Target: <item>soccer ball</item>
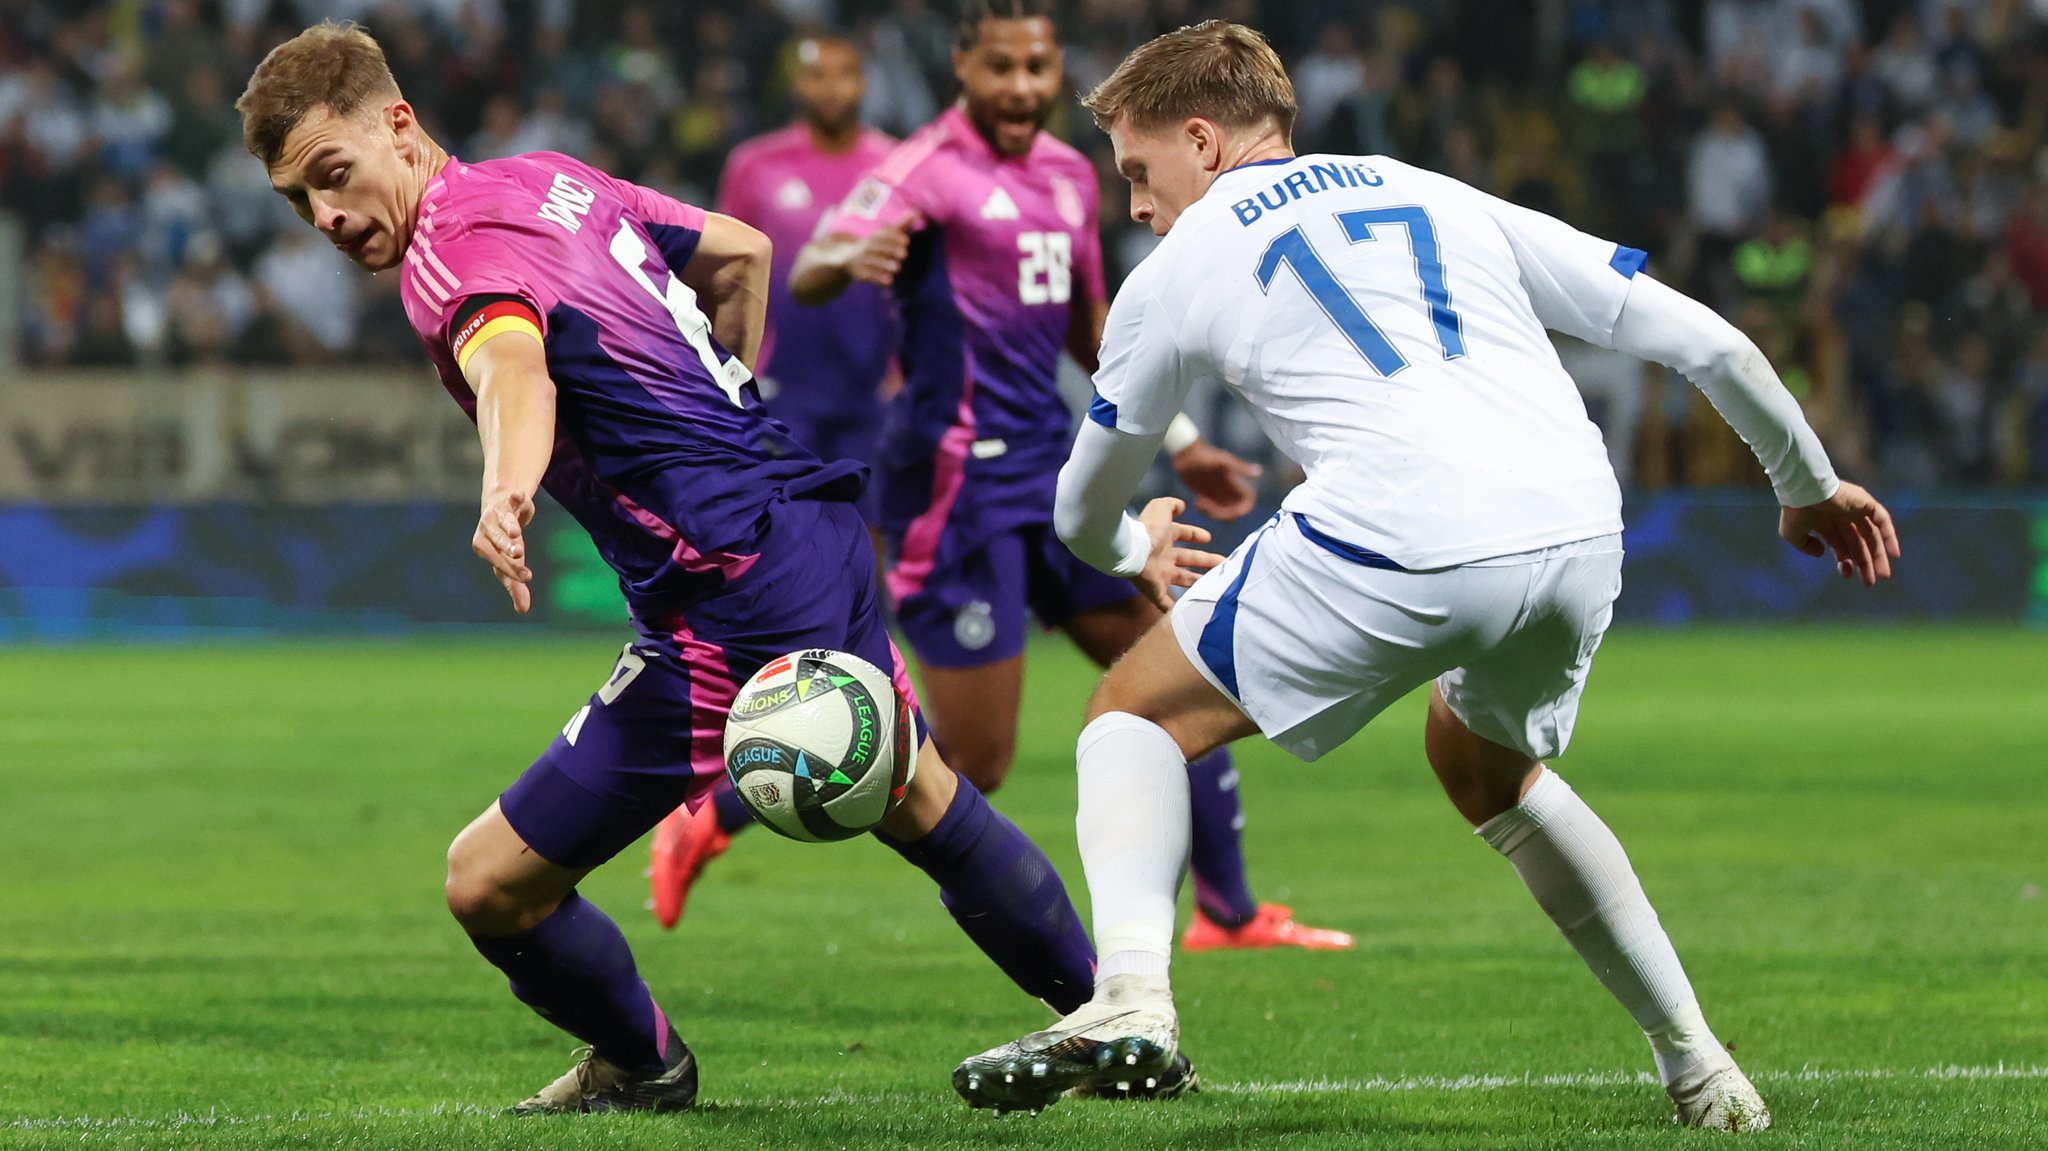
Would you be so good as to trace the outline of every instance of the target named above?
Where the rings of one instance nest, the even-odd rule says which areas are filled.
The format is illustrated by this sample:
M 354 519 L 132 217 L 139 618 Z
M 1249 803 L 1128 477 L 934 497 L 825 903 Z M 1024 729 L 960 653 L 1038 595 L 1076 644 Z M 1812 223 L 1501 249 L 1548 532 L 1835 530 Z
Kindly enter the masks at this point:
M 723 740 L 726 767 L 737 794 L 762 824 L 787 837 L 806 842 L 844 840 L 870 830 L 897 807 L 916 768 L 915 724 L 907 701 L 898 695 L 889 676 L 865 660 L 845 652 L 815 649 L 790 653 L 767 664 L 742 687 L 730 709 Z

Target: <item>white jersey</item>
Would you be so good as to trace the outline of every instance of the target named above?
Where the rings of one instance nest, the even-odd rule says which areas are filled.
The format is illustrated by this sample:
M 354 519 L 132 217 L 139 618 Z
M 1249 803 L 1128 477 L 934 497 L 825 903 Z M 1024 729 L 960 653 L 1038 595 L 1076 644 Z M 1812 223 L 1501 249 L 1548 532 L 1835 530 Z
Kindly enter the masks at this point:
M 1307 475 L 1282 505 L 1338 541 L 1379 554 L 1410 570 L 1436 569 L 1620 532 L 1621 495 L 1600 436 L 1545 332 L 1548 327 L 1607 347 L 1643 255 L 1428 171 L 1385 157 L 1313 155 L 1247 165 L 1224 173 L 1126 282 L 1110 309 L 1091 419 L 1124 432 L 1161 433 L 1197 380 L 1218 379 L 1245 398 L 1265 432 Z

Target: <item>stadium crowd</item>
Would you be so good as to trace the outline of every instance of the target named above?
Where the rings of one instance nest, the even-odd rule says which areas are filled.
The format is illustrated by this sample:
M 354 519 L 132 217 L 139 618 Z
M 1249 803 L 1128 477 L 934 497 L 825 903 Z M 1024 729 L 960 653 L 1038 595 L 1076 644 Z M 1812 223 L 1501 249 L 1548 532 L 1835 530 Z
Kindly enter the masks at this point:
M 1778 366 L 1847 473 L 1896 487 L 2048 483 L 2048 49 L 2048 0 L 1338 0 L 1310 6 L 1271 0 L 1074 0 L 1061 6 L 1069 89 L 1086 90 L 1143 38 L 1196 19 L 1219 15 L 1265 29 L 1291 65 L 1301 105 L 1298 150 L 1388 154 L 1431 167 L 1651 253 L 1652 270 L 1733 316 Z M 233 99 L 265 50 L 319 17 L 359 19 L 384 43 L 395 75 L 433 134 L 466 160 L 548 148 L 704 204 L 733 145 L 785 121 L 796 38 L 814 30 L 844 28 L 867 52 L 866 118 L 902 135 L 950 100 L 953 29 L 948 0 L 770 0 L 674 5 L 638 0 L 0 0 L 0 207 L 22 222 L 21 350 L 37 366 L 417 363 L 394 277 L 346 277 L 343 258 L 293 217 L 242 148 Z M 1646 485 L 1761 483 L 1744 448 L 1690 388 L 1598 349 L 1564 347 L 1628 482 Z M 1113 282 L 1150 249 L 1150 232 L 1127 222 L 1105 139 L 1069 101 L 1050 126 L 1100 161 Z

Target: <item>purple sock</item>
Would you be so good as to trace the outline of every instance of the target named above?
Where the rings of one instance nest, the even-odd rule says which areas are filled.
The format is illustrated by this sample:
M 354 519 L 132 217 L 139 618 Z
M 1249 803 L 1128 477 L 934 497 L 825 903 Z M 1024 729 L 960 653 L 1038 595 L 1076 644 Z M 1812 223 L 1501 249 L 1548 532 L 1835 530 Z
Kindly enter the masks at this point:
M 1244 823 L 1238 790 L 1238 776 L 1228 749 L 1219 749 L 1188 766 L 1192 816 L 1190 864 L 1197 904 L 1208 918 L 1224 927 L 1238 927 L 1254 918 L 1258 907 L 1247 882 L 1240 834 Z
M 550 1022 L 587 1043 L 607 1061 L 635 1070 L 660 1067 L 665 1061 L 669 1025 L 640 977 L 626 940 L 612 919 L 573 890 L 549 917 L 525 933 L 506 937 L 470 937 L 475 949 L 508 976 L 514 995 Z
M 1056 872 L 1043 852 L 1004 816 L 990 808 L 979 791 L 962 778 L 955 796 L 937 826 L 925 838 L 905 844 L 877 831 L 876 836 L 939 883 L 942 901 L 964 932 L 1022 989 L 1065 1015 L 1087 1001 L 1093 993 L 1094 948 Z
M 754 823 L 753 815 L 736 793 L 728 779 L 721 779 L 714 790 L 713 799 L 718 827 L 730 835 Z

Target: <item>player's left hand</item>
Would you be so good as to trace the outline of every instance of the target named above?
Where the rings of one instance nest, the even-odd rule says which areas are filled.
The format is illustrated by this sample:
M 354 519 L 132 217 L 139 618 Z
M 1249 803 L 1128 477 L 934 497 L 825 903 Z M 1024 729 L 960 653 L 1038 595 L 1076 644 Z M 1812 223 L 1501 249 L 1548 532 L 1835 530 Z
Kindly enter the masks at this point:
M 1198 440 L 1171 457 L 1174 468 L 1180 480 L 1195 496 L 1195 511 L 1219 521 L 1234 520 L 1250 512 L 1256 504 L 1256 489 L 1251 482 L 1263 473 L 1261 467 L 1205 440 Z
M 1151 537 L 1151 554 L 1143 571 L 1132 579 L 1142 593 L 1163 611 L 1171 611 L 1174 603 L 1172 587 L 1192 587 L 1202 573 L 1221 565 L 1225 557 L 1180 544 L 1205 544 L 1211 541 L 1211 533 L 1200 527 L 1179 522 L 1177 517 L 1185 510 L 1185 502 L 1175 497 L 1160 497 L 1149 502 L 1138 517 Z
M 1781 509 L 1780 537 L 1805 554 L 1818 557 L 1833 549 L 1838 573 L 1845 579 L 1859 577 L 1865 586 L 1875 586 L 1878 580 L 1891 578 L 1891 561 L 1902 555 L 1898 537 L 1890 512 L 1865 489 L 1852 483 L 1841 482 L 1836 493 L 1824 502 L 1806 507 Z
M 478 525 L 472 540 L 472 550 L 489 564 L 510 598 L 515 611 L 523 614 L 530 610 L 532 603 L 530 584 L 534 574 L 525 561 L 524 527 L 532 520 L 535 509 L 532 497 L 518 491 L 502 491 L 488 494 L 483 502 Z

